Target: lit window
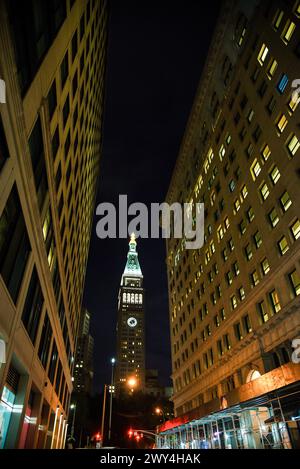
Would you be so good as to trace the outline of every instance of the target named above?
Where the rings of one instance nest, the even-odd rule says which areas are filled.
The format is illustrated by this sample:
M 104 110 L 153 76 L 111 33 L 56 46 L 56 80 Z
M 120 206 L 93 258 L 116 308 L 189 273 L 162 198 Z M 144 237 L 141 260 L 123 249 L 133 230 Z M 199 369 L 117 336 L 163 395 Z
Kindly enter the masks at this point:
M 291 156 L 294 156 L 295 154 L 298 150 L 300 146 L 300 143 L 296 135 L 293 135 L 290 139 L 287 145 L 288 150 Z
M 243 301 L 245 299 L 246 295 L 245 296 L 245 291 L 244 287 L 240 287 L 239 290 L 239 296 L 241 301 Z
M 294 13 L 299 19 L 300 17 L 300 1 L 297 1 L 297 2 L 294 9 Z
M 295 270 L 289 274 L 289 279 L 295 296 L 299 296 L 300 294 L 300 278 L 297 271 Z
M 264 160 L 265 161 L 267 161 L 270 155 L 271 155 L 271 151 L 268 145 L 266 144 L 263 149 L 261 153 Z
M 295 223 L 291 226 L 291 232 L 295 240 L 297 240 L 300 236 L 300 221 L 297 219 Z
M 283 255 L 289 250 L 289 246 L 287 240 L 285 236 L 284 236 L 279 240 L 278 244 L 278 248 L 281 255 Z
M 236 309 L 238 305 L 237 299 L 235 295 L 234 294 L 231 298 L 231 303 L 232 309 Z
M 294 91 L 291 97 L 289 102 L 288 103 L 288 107 L 290 112 L 293 113 L 297 107 L 300 101 L 300 96 L 298 92 L 296 91 Z
M 274 313 L 276 313 L 280 311 L 281 309 L 281 307 L 278 294 L 275 289 L 269 293 L 269 296 L 272 308 Z
M 284 212 L 286 212 L 292 204 L 292 202 L 289 195 L 287 191 L 281 196 L 280 201 L 281 205 Z
M 254 286 L 258 285 L 259 281 L 259 276 L 257 271 L 256 270 L 252 272 L 250 276 L 251 277 L 251 281 L 253 287 Z
M 223 238 L 224 234 L 223 227 L 220 225 L 217 230 L 217 236 L 219 241 Z
M 265 201 L 268 197 L 270 193 L 269 189 L 266 183 L 263 183 L 263 184 L 260 189 L 260 193 L 263 201 Z
M 277 10 L 277 11 L 274 18 L 273 22 L 273 26 L 276 31 L 278 31 L 279 28 L 283 17 L 284 15 L 284 11 L 280 10 Z
M 250 110 L 247 117 L 248 122 L 251 123 L 253 119 L 254 115 L 254 113 L 253 109 L 250 109 Z
M 231 192 L 233 192 L 235 188 L 235 181 L 233 180 L 231 180 L 229 184 L 230 193 Z
M 261 263 L 261 266 L 263 274 L 266 275 L 270 270 L 270 266 L 268 261 L 266 257 Z
M 271 225 L 273 228 L 277 225 L 279 221 L 279 217 L 275 208 L 273 208 L 271 212 L 268 215 Z
M 277 122 L 277 128 L 281 134 L 283 132 L 288 122 L 288 121 L 285 115 L 283 114 L 282 114 Z
M 255 159 L 250 168 L 251 176 L 252 174 L 252 178 L 255 182 L 256 177 L 257 178 L 261 171 L 261 167 L 259 161 L 256 159 Z
M 254 235 L 254 237 L 253 237 L 255 245 L 257 249 L 261 246 L 262 242 L 262 240 L 261 235 L 259 231 L 257 231 Z
M 245 200 L 246 196 L 247 198 L 248 192 L 246 185 L 244 185 L 241 190 L 241 194 L 243 199 Z
M 244 234 L 246 231 L 246 224 L 244 220 L 242 220 L 239 225 L 239 228 L 241 235 L 245 235 Z
M 231 252 L 233 252 L 234 248 L 234 243 L 232 238 L 230 238 L 228 242 L 228 245 Z
M 240 203 L 239 199 L 236 199 L 234 203 L 235 211 L 237 212 L 240 208 Z
M 277 166 L 275 166 L 270 173 L 270 178 L 274 186 L 277 183 L 280 178 L 281 175 L 280 174 L 279 170 Z
M 245 254 L 248 261 L 253 257 L 251 246 L 249 243 L 245 248 Z
M 269 49 L 268 48 L 264 43 L 261 48 L 257 58 L 259 63 L 262 65 L 263 65 L 265 61 L 268 54 Z
M 270 63 L 268 67 L 268 71 L 267 72 L 269 79 L 272 79 L 274 75 L 278 65 L 277 61 L 274 58 Z
M 280 79 L 277 85 L 277 90 L 281 93 L 282 95 L 285 90 L 289 80 L 286 74 L 283 74 Z
M 226 230 L 228 229 L 230 225 L 229 219 L 227 216 L 224 220 L 224 223 Z
M 220 160 L 222 161 L 225 155 L 226 151 L 224 146 L 223 143 L 219 151 Z
M 247 215 L 249 223 L 251 223 L 255 217 L 255 215 L 254 211 L 252 207 L 250 207 L 247 212 Z
M 233 281 L 233 278 L 231 270 L 230 272 L 229 270 L 226 274 L 227 281 L 228 285 L 231 285 Z
M 246 333 L 247 334 L 251 332 L 252 332 L 252 327 L 250 318 L 248 314 L 246 314 L 243 318 L 243 323 L 244 329 Z
M 233 264 L 233 268 L 234 270 L 235 276 L 238 276 L 240 272 L 240 271 L 239 267 L 238 262 L 236 262 Z
M 286 44 L 288 44 L 289 43 L 294 32 L 296 27 L 295 23 L 290 20 L 288 20 L 283 31 L 282 38 L 283 42 Z
M 260 301 L 262 302 L 258 303 L 258 309 L 262 323 L 266 323 L 269 319 L 269 315 L 264 301 Z

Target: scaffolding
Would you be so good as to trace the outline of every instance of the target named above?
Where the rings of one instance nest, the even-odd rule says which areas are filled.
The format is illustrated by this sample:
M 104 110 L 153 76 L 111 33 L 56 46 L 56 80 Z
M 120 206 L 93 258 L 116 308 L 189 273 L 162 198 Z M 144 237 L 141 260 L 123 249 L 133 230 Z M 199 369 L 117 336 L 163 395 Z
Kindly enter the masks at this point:
M 237 405 L 158 433 L 156 439 L 157 448 L 180 449 L 283 449 L 299 448 L 300 442 L 300 389 L 286 393 L 275 393 L 262 396 L 246 403 Z

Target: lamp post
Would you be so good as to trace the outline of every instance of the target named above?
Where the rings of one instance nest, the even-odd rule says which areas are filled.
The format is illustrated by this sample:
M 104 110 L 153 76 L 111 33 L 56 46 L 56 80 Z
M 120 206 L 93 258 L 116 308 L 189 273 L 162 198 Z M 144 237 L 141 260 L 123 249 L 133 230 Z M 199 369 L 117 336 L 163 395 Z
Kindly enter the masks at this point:
M 164 423 L 166 419 L 165 418 L 165 414 L 163 409 L 159 407 L 156 407 L 155 409 L 155 413 L 158 415 L 162 415 L 163 419 L 163 423 Z
M 111 359 L 112 369 L 111 376 L 110 395 L 110 404 L 109 419 L 109 423 L 108 438 L 109 442 L 111 439 L 111 429 L 112 411 L 112 402 L 114 387 L 114 367 L 116 360 L 117 359 L 113 358 Z
M 104 388 L 103 402 L 102 409 L 102 415 L 101 430 L 102 444 L 103 446 L 104 436 L 104 428 L 105 418 L 106 402 L 106 398 L 107 386 L 105 383 Z
M 71 438 L 74 439 L 74 432 L 75 424 L 76 408 L 76 404 L 71 404 L 70 409 L 74 410 L 73 411 L 72 423 L 71 430 Z

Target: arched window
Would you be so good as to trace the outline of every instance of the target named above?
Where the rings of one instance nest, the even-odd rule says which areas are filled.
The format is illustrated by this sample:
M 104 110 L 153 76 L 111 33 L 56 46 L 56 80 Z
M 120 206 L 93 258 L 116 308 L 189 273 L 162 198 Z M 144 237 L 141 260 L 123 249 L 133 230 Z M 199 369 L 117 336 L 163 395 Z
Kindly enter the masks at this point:
M 127 303 L 126 302 L 126 300 L 127 296 L 126 293 L 123 293 L 123 302 Z
M 257 370 L 251 370 L 248 374 L 246 379 L 246 383 L 247 383 L 256 379 L 260 377 L 261 375 L 259 371 Z

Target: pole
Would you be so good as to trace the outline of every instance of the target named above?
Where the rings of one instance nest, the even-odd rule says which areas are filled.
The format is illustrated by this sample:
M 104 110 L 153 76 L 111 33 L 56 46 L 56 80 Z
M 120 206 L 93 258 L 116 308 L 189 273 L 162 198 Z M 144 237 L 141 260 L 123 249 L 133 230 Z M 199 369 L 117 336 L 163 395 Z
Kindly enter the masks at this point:
M 102 443 L 103 445 L 104 437 L 104 428 L 105 416 L 106 398 L 107 385 L 105 383 L 104 387 L 103 404 L 102 410 L 102 414 L 101 431 Z
M 111 383 L 110 392 L 110 403 L 109 420 L 109 424 L 108 439 L 110 442 L 111 438 L 111 430 L 112 412 L 112 402 L 113 394 L 114 376 L 114 364 L 115 362 L 112 358 L 111 364 L 112 363 Z
M 76 409 L 77 407 L 75 403 L 74 405 L 74 409 L 72 421 L 71 433 L 71 437 L 74 438 L 74 433 L 75 423 Z

